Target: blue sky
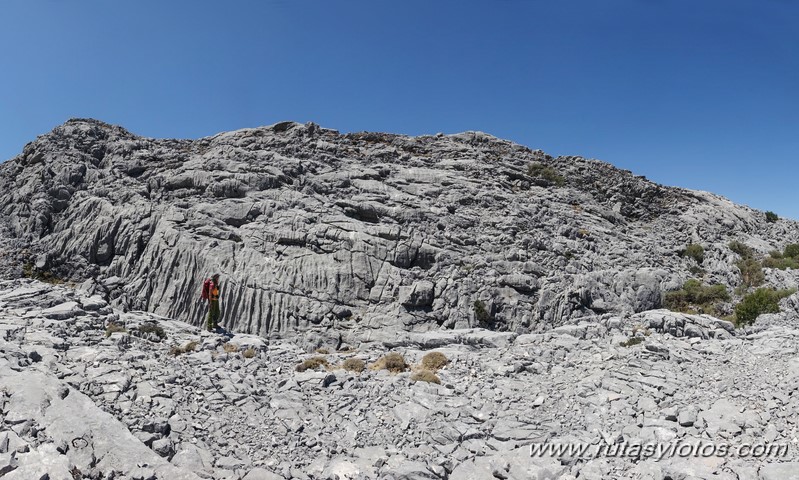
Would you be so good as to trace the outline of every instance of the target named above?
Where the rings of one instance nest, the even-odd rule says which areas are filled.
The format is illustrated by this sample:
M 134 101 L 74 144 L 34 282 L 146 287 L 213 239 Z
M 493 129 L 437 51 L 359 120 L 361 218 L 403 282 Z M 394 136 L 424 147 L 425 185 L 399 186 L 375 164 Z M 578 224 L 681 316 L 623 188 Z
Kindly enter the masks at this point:
M 94 117 L 151 137 L 196 138 L 228 130 L 270 124 L 283 120 L 310 121 L 345 132 L 366 130 L 416 134 L 480 130 L 558 155 L 578 155 L 603 160 L 661 183 L 713 191 L 744 204 L 799 219 L 799 196 L 795 178 L 799 135 L 799 2 L 788 0 L 493 0 L 489 1 L 447 0 L 245 0 L 217 1 L 3 0 L 0 10 L 0 161 L 13 157 L 30 141 L 71 117 Z

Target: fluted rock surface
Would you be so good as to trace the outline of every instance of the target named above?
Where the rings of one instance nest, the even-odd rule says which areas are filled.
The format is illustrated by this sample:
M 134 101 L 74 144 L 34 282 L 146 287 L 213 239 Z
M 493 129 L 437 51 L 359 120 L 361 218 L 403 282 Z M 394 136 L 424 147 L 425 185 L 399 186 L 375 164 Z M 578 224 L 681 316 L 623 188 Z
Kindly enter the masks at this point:
M 223 322 L 229 329 L 263 335 L 297 330 L 395 327 L 410 330 L 471 327 L 483 323 L 500 330 L 536 331 L 607 313 L 633 313 L 661 307 L 661 291 L 681 286 L 694 262 L 678 254 L 690 242 L 705 246 L 704 280 L 735 287 L 741 280 L 728 241 L 740 240 L 762 253 L 796 240 L 799 228 L 795 221 L 766 222 L 764 214 L 712 194 L 662 186 L 602 162 L 575 157 L 556 157 L 478 132 L 415 137 L 375 133 L 343 134 L 311 124 L 286 123 L 231 132 L 197 140 L 165 140 L 139 137 L 117 126 L 76 118 L 27 145 L 22 154 L 0 166 L 0 193 L 3 207 L 4 255 L 18 266 L 76 281 L 91 279 L 87 287 L 108 295 L 117 307 L 142 310 L 199 324 L 204 306 L 197 300 L 202 280 L 212 272 L 222 273 Z M 554 169 L 564 182 L 527 171 L 533 162 Z M 771 284 L 796 285 L 792 272 L 769 273 Z

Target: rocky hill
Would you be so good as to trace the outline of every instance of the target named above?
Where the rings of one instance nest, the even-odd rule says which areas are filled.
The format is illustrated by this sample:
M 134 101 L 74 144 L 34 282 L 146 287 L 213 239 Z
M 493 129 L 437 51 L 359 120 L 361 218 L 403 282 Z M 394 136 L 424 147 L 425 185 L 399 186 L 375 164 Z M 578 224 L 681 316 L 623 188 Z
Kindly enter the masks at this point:
M 713 194 L 661 186 L 597 160 L 549 155 L 477 132 L 416 137 L 373 133 L 343 134 L 311 124 L 284 123 L 196 140 L 150 140 L 98 121 L 77 118 L 40 137 L 0 170 L 0 479 L 114 480 L 437 479 L 441 480 L 632 479 L 784 480 L 799 472 L 799 353 L 799 294 L 786 289 L 799 285 L 799 224 L 738 205 Z M 215 271 L 222 275 L 223 331 L 200 331 L 205 306 L 198 299 L 202 280 Z M 556 446 L 588 450 L 532 452 Z M 735 312 L 739 327 L 724 318 Z
M 74 119 L 27 145 L 22 154 L 0 166 L 0 194 L 6 239 L 7 273 L 93 282 L 92 290 L 108 296 L 116 307 L 147 311 L 199 325 L 204 306 L 197 301 L 202 280 L 212 272 L 222 273 L 223 323 L 232 330 L 267 336 L 294 331 L 347 332 L 389 327 L 417 331 L 483 326 L 504 331 L 536 331 L 608 314 L 628 314 L 661 307 L 663 291 L 677 288 L 701 269 L 701 280 L 734 288 L 742 281 L 729 241 L 740 240 L 762 255 L 799 238 L 799 224 L 789 221 L 768 222 L 762 213 L 708 193 L 661 186 L 602 162 L 575 157 L 554 157 L 480 132 L 414 137 L 375 133 L 342 134 L 313 124 L 281 123 L 268 127 L 240 130 L 197 140 L 148 139 L 96 120 Z M 776 286 L 796 286 L 796 276 L 777 270 L 768 279 Z M 702 264 L 679 253 L 692 242 L 705 248 Z

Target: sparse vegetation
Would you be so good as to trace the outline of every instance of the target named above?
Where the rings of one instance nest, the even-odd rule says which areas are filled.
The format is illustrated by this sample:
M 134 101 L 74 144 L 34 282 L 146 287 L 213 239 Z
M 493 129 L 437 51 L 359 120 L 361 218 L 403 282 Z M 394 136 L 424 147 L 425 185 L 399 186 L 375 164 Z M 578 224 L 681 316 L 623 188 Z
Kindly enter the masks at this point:
M 443 353 L 439 352 L 430 352 L 425 354 L 422 360 L 421 364 L 424 369 L 434 372 L 442 368 L 449 363 L 448 359 Z
M 549 166 L 546 166 L 540 163 L 531 163 L 528 167 L 527 174 L 531 177 L 541 178 L 557 186 L 563 186 L 565 183 L 565 178 L 561 175 L 553 168 Z
M 183 346 L 175 346 L 170 349 L 170 354 L 174 356 L 182 355 L 182 354 L 194 351 L 198 344 L 196 341 L 189 341 Z
M 242 352 L 242 357 L 245 358 L 254 358 L 257 352 L 253 347 L 249 347 Z
M 771 211 L 766 211 L 765 214 L 766 221 L 769 223 L 773 223 L 778 222 L 779 218 L 777 214 Z
M 719 313 L 717 308 L 719 303 L 729 301 L 730 297 L 729 293 L 724 285 L 716 285 L 708 286 L 695 279 L 690 279 L 685 282 L 681 290 L 671 291 L 665 293 L 664 298 L 664 303 L 665 307 L 671 310 L 686 313 L 711 313 L 715 315 Z
M 352 371 L 358 373 L 362 373 L 365 369 L 365 361 L 355 358 L 349 358 L 344 361 L 342 365 L 343 368 L 348 371 Z
M 742 285 L 747 289 L 761 285 L 762 285 L 765 280 L 765 275 L 759 262 L 754 257 L 748 257 L 737 262 L 736 265 L 741 272 Z
M 310 369 L 313 370 L 317 370 L 320 366 L 326 369 L 329 368 L 329 364 L 327 360 L 323 357 L 315 356 L 317 357 L 312 357 L 305 360 L 294 369 L 298 372 L 303 372 Z
M 384 369 L 389 371 L 392 373 L 398 373 L 406 371 L 408 369 L 408 365 L 405 361 L 404 357 L 400 354 L 395 352 L 391 352 L 379 359 L 370 368 L 374 370 L 380 370 Z
M 735 317 L 736 323 L 739 327 L 751 324 L 756 320 L 759 315 L 767 313 L 779 313 L 779 300 L 795 293 L 796 289 L 777 290 L 768 288 L 759 288 L 754 292 L 745 296 L 739 304 L 735 308 Z
M 326 355 L 330 353 L 328 349 L 323 347 L 318 347 L 320 348 L 315 349 L 315 353 L 323 355 Z
M 440 378 L 433 372 L 428 370 L 420 370 L 413 373 L 409 379 L 413 382 L 417 382 L 419 381 L 431 383 L 440 384 L 441 382 Z
M 731 251 L 737 254 L 743 259 L 754 258 L 754 252 L 751 247 L 748 246 L 739 241 L 731 241 L 728 245 Z
M 690 244 L 680 253 L 684 257 L 693 258 L 697 264 L 701 264 L 704 260 L 704 249 L 702 245 L 696 244 Z
M 479 326 L 485 328 L 490 328 L 492 321 L 491 317 L 488 311 L 485 303 L 481 300 L 475 300 L 473 305 L 474 309 L 474 314 L 475 318 L 478 322 Z
M 29 262 L 24 264 L 22 268 L 24 277 L 33 279 L 52 284 L 57 285 L 65 283 L 65 281 L 56 275 L 51 272 L 47 271 L 40 271 L 36 269 L 32 263 Z
M 636 336 L 632 336 L 625 341 L 620 343 L 619 345 L 623 347 L 629 347 L 637 345 L 643 342 L 644 341 L 643 337 Z
M 762 261 L 763 267 L 779 269 L 783 270 L 788 269 L 799 269 L 799 244 L 789 244 L 784 248 L 783 252 L 775 251 L 770 252 L 769 256 Z
M 227 353 L 233 353 L 238 351 L 239 347 L 237 344 L 231 342 L 227 342 L 223 344 L 223 351 Z
M 127 332 L 127 331 L 124 327 L 124 326 L 111 322 L 106 326 L 105 335 L 105 337 L 109 337 L 114 333 L 122 332 L 123 333 Z
M 140 335 L 150 334 L 154 334 L 163 340 L 167 337 L 167 336 L 163 328 L 158 325 L 154 323 L 146 323 L 136 328 Z

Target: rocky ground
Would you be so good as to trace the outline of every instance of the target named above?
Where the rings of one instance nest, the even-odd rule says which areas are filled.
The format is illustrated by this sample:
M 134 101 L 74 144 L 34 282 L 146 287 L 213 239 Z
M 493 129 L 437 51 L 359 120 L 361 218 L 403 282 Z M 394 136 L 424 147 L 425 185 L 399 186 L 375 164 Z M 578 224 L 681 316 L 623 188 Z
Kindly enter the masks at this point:
M 766 316 L 745 332 L 721 320 L 657 310 L 626 317 L 605 315 L 598 321 L 569 324 L 538 335 L 468 329 L 399 334 L 365 329 L 327 354 L 313 353 L 303 341 L 268 339 L 233 332 L 207 333 L 188 324 L 143 312 L 121 313 L 83 289 L 28 280 L 0 281 L 0 477 L 7 479 L 303 479 L 555 479 L 790 479 L 799 473 L 799 328 L 783 316 Z M 530 444 L 580 442 L 594 446 L 699 441 L 736 446 L 757 442 L 787 446 L 787 452 L 774 459 L 739 456 L 636 458 L 530 455 Z M 408 372 L 396 373 L 368 368 L 360 373 L 339 368 L 345 359 L 358 358 L 371 365 L 389 351 L 401 353 L 410 365 Z M 440 384 L 412 380 L 425 353 L 442 352 L 450 362 L 437 372 Z M 297 364 L 319 355 L 331 366 L 297 372 Z M 169 350 L 196 341 L 196 349 L 176 356 Z M 125 329 L 111 334 L 107 326 L 112 323 Z

